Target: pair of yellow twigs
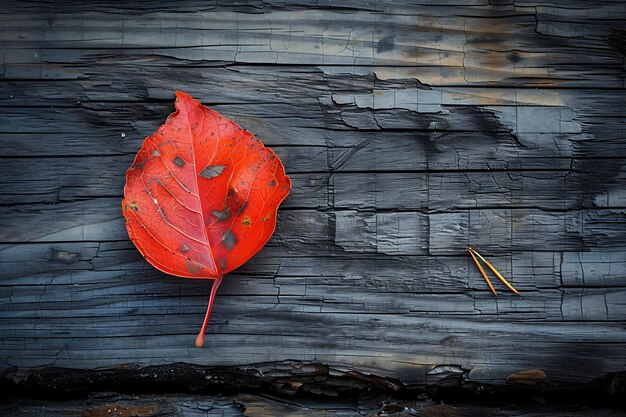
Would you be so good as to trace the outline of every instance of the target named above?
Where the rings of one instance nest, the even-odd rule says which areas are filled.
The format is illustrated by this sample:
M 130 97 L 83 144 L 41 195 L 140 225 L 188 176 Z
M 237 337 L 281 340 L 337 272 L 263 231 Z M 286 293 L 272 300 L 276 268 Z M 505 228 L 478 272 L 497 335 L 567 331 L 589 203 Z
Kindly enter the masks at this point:
M 468 247 L 468 251 L 473 259 L 482 275 L 486 281 L 489 287 L 495 296 L 497 296 L 497 293 L 491 282 L 487 276 L 483 268 L 476 257 L 477 256 L 481 259 L 494 274 L 512 291 L 516 294 L 521 296 L 521 295 L 493 266 L 482 256 L 476 251 L 470 247 Z

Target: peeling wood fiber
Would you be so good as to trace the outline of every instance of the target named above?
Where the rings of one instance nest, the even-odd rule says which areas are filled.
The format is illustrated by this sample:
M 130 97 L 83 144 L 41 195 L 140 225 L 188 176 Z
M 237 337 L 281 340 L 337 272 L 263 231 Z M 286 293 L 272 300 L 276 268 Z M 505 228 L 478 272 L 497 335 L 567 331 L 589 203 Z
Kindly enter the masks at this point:
M 504 384 L 508 375 L 531 370 L 544 373 L 548 381 L 585 382 L 610 372 L 623 371 L 626 354 L 626 160 L 623 34 L 626 29 L 626 6 L 619 2 L 528 2 L 440 1 L 430 5 L 397 1 L 328 3 L 256 1 L 227 5 L 193 1 L 112 3 L 100 2 L 3 2 L 0 22 L 0 370 L 52 367 L 91 369 L 131 364 L 160 365 L 176 362 L 230 366 L 295 359 L 333 365 L 412 382 L 427 383 L 439 366 L 469 370 L 467 380 Z M 258 136 L 279 155 L 293 181 L 292 193 L 279 213 L 277 232 L 262 253 L 223 280 L 202 350 L 193 347 L 211 283 L 167 277 L 148 266 L 128 240 L 120 210 L 125 171 L 144 138 L 155 130 L 171 111 L 175 89 L 186 91 Z M 465 251 L 468 245 L 478 248 L 523 295 L 493 297 Z

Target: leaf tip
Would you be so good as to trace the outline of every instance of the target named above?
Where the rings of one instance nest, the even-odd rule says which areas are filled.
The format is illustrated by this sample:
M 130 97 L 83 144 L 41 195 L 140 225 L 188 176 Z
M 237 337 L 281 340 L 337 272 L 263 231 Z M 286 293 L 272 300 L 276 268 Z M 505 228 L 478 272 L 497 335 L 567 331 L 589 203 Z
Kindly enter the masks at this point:
M 190 102 L 192 102 L 196 100 L 191 96 L 183 91 L 177 90 L 175 92 L 176 98 L 175 103 L 175 107 L 180 110 L 181 106 L 184 106 Z

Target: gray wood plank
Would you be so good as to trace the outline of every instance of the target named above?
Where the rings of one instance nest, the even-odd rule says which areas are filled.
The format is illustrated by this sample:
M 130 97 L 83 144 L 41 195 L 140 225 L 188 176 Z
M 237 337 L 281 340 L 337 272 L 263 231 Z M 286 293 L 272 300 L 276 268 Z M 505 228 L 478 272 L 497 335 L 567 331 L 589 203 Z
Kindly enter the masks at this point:
M 108 2 L 42 1 L 7 1 L 0 12 L 0 363 L 1 372 L 55 366 L 84 369 L 183 362 L 230 367 L 291 359 L 317 362 L 412 382 L 431 383 L 439 366 L 467 370 L 466 381 L 501 384 L 514 372 L 541 369 L 551 381 L 580 383 L 624 368 L 626 272 L 624 66 L 620 32 L 626 29 L 626 7 L 621 2 L 571 2 L 566 6 L 545 2 L 398 2 L 249 2 L 240 5 L 191 1 L 112 4 Z M 148 266 L 128 240 L 120 208 L 125 172 L 141 143 L 172 113 L 173 91 L 184 90 L 256 134 L 282 158 L 294 188 L 279 214 L 276 235 L 256 257 L 224 280 L 209 327 L 206 350 L 192 347 L 210 289 L 210 282 L 168 277 Z M 524 295 L 511 295 L 498 283 L 499 297 L 493 298 L 465 250 L 475 245 Z M 276 406 L 251 402 L 259 413 L 279 413 Z M 224 404 L 218 413 L 235 415 L 232 404 Z M 204 410 L 193 405 L 190 416 Z

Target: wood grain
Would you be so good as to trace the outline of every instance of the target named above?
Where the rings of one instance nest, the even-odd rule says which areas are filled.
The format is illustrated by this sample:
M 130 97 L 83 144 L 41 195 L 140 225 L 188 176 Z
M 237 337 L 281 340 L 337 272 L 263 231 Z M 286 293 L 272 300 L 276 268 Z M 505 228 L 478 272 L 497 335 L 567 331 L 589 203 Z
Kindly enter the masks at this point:
M 626 241 L 624 32 L 626 9 L 623 3 L 570 1 L 567 7 L 545 2 L 402 2 L 260 2 L 225 5 L 193 1 L 113 4 L 101 2 L 7 1 L 0 12 L 0 360 L 2 373 L 50 366 L 91 369 L 131 364 L 160 365 L 176 362 L 231 366 L 290 359 L 313 361 L 411 382 L 427 382 L 429 372 L 441 365 L 467 368 L 469 381 L 502 385 L 515 371 L 540 370 L 550 381 L 581 382 L 624 369 L 626 350 Z M 254 133 L 279 154 L 295 185 L 279 216 L 277 234 L 253 261 L 227 277 L 219 293 L 203 350 L 192 347 L 210 290 L 210 283 L 166 277 L 148 266 L 128 240 L 120 210 L 125 171 L 144 138 L 153 132 L 171 112 L 175 89 L 184 90 Z M 524 294 L 522 298 L 503 292 L 494 299 L 465 251 L 468 244 L 477 248 Z

